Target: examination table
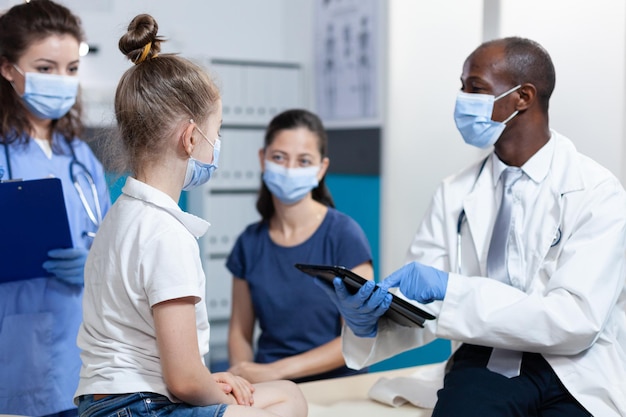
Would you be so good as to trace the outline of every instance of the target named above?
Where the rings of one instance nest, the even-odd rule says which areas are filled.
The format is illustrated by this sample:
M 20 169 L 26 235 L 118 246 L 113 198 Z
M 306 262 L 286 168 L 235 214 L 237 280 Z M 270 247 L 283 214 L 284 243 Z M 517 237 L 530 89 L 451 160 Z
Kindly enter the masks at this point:
M 409 376 L 421 369 L 427 369 L 430 365 L 424 365 L 379 372 L 375 372 L 353 376 L 304 383 L 298 384 L 308 402 L 309 410 L 308 417 L 378 417 L 382 416 L 389 417 L 430 417 L 433 410 L 416 407 L 408 403 L 395 408 L 368 398 L 368 393 L 371 387 L 381 378 L 391 378 Z M 0 417 L 22 417 L 20 416 L 11 416 L 0 413 Z
M 393 407 L 368 398 L 368 393 L 371 387 L 382 377 L 389 378 L 408 376 L 427 365 L 420 367 L 412 367 L 339 378 L 302 383 L 299 385 L 309 405 L 309 417 L 345 417 L 349 416 L 368 417 L 398 417 L 402 416 L 423 417 L 430 417 L 433 410 L 416 407 L 408 403 L 398 407 Z

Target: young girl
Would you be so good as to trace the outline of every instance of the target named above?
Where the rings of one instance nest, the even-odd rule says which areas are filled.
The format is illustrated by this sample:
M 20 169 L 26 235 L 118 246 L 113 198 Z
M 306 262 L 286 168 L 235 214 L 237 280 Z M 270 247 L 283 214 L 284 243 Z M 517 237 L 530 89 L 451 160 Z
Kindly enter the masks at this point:
M 64 6 L 47 0 L 33 0 L 11 7 L 0 18 L 0 180 L 32 180 L 54 177 L 61 181 L 73 247 L 51 249 L 42 265 L 47 274 L 21 275 L 29 279 L 13 280 L 0 284 L 0 413 L 34 416 L 75 416 L 77 411 L 72 399 L 78 381 L 81 364 L 76 339 L 82 316 L 83 272 L 87 253 L 102 217 L 111 205 L 103 168 L 86 143 L 79 139 L 82 130 L 78 75 L 80 63 L 79 46 L 84 37 L 79 18 Z M 11 270 L 11 259 L 0 253 L 0 268 Z M 15 238 L 2 231 L 2 239 L 10 241 Z M 41 212 L 49 209 L 46 201 L 41 201 Z M 42 237 L 38 234 L 28 237 L 34 242 Z M 81 183 L 75 189 L 74 178 Z M 40 230 L 42 236 L 50 230 Z
M 270 123 L 266 131 L 264 148 L 259 151 L 263 180 L 257 204 L 262 220 L 249 226 L 239 237 L 227 261 L 227 266 L 234 276 L 232 310 L 229 332 L 230 371 L 254 382 L 276 379 L 290 379 L 298 382 L 350 375 L 357 372 L 346 367 L 341 351 L 341 316 L 329 297 L 315 284 L 313 279 L 294 267 L 294 263 L 342 265 L 369 279 L 373 278 L 370 247 L 363 231 L 352 218 L 334 209 L 332 198 L 324 180 L 329 163 L 327 155 L 327 136 L 320 118 L 307 110 L 293 109 L 277 115 Z M 256 319 L 261 331 L 255 351 L 253 336 Z
M 177 205 L 181 192 L 206 183 L 217 166 L 220 148 L 221 102 L 218 90 L 204 70 L 189 61 L 175 55 L 159 54 L 162 39 L 157 35 L 158 24 L 150 15 L 139 15 L 132 20 L 126 33 L 119 41 L 119 48 L 135 65 L 123 75 L 116 92 L 115 113 L 132 176 L 128 178 L 120 196 L 103 223 L 87 262 L 84 318 L 78 339 L 83 364 L 79 386 L 75 396 L 81 416 L 96 417 L 114 415 L 151 416 L 155 414 L 177 416 L 271 416 L 298 417 L 307 415 L 306 403 L 298 387 L 288 380 L 256 385 L 229 373 L 210 373 L 202 358 L 208 352 L 209 328 L 205 303 L 205 277 L 201 264 L 197 238 L 205 233 L 210 224 L 181 210 Z

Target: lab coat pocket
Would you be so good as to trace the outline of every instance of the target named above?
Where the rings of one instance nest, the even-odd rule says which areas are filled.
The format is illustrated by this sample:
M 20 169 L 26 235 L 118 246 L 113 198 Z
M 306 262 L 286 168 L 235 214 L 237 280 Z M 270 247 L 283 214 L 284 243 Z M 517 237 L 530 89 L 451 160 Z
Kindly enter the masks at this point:
M 4 386 L 0 392 L 0 396 L 5 398 L 23 395 L 34 390 L 43 390 L 49 378 L 44 378 L 50 374 L 52 367 L 51 350 L 53 318 L 51 313 L 36 313 L 34 314 L 6 315 L 2 321 L 0 329 L 0 368 L 4 381 L 11 381 L 10 386 Z

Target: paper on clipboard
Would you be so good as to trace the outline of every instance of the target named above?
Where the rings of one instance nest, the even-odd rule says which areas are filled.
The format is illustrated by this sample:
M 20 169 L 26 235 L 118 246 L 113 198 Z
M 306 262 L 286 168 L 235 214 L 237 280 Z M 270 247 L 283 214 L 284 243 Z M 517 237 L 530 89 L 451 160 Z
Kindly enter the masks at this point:
M 42 268 L 42 264 L 48 259 L 47 252 L 52 249 L 73 247 L 72 240 L 63 194 L 61 181 L 58 177 L 34 180 L 2 182 L 0 186 L 0 283 L 49 276 L 51 275 Z

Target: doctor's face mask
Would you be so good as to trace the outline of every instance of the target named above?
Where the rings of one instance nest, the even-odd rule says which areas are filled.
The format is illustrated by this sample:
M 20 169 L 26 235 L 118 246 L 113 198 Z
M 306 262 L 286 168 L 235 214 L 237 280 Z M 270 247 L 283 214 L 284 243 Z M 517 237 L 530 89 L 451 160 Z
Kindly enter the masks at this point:
M 481 148 L 485 148 L 495 144 L 505 128 L 507 123 L 518 114 L 517 110 L 502 122 L 494 121 L 491 118 L 493 112 L 494 102 L 510 94 L 520 88 L 521 84 L 511 89 L 496 97 L 487 94 L 467 93 L 460 91 L 457 96 L 454 114 L 455 123 L 465 142 L 471 145 Z

